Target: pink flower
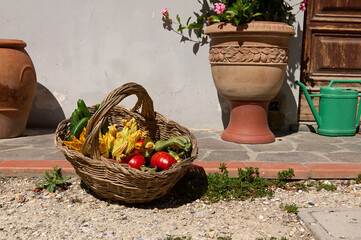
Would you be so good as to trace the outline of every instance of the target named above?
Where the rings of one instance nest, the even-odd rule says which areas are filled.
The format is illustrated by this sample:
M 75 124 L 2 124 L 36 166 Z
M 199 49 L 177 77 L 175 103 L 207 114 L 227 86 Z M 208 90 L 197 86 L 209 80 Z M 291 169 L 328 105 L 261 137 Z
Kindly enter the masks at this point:
M 224 11 L 226 7 L 225 4 L 220 3 L 216 3 L 214 4 L 215 8 L 215 12 L 218 14 L 224 13 L 222 12 Z
M 307 10 L 306 9 L 305 5 L 303 4 L 300 5 L 300 10 L 303 11 Z
M 167 17 L 169 15 L 168 10 L 169 9 L 165 8 L 160 12 L 163 16 Z
M 304 4 L 308 4 L 307 0 L 304 0 L 300 3 Z

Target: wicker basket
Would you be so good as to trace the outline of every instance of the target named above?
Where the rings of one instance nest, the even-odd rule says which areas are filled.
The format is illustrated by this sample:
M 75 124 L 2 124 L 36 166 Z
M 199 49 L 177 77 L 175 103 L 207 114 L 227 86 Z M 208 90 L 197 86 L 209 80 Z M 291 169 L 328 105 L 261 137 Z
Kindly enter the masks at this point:
M 74 150 L 69 149 L 61 142 L 69 137 L 69 131 L 70 119 L 65 119 L 58 125 L 55 135 L 55 142 L 60 151 L 64 154 L 84 183 L 97 194 L 103 198 L 130 203 L 144 203 L 160 197 L 168 192 L 186 172 L 198 154 L 198 149 L 195 136 L 189 130 L 175 122 L 167 119 L 159 113 L 154 112 L 152 100 L 145 89 L 141 86 L 135 83 L 128 83 L 114 90 L 104 99 L 99 108 L 92 116 L 87 125 L 85 137 L 86 139 L 83 148 L 83 154 Z M 166 170 L 158 172 L 143 172 L 132 168 L 127 164 L 121 164 L 111 161 L 101 156 L 99 148 L 99 132 L 102 125 L 107 121 L 111 124 L 117 124 L 121 126 L 121 119 L 131 120 L 129 119 L 136 118 L 140 130 L 148 132 L 150 137 L 155 141 L 160 140 L 166 140 L 178 136 L 188 136 L 192 142 L 192 150 L 188 157 Z M 117 106 L 124 98 L 131 95 L 136 95 L 138 100 L 134 108 L 129 110 L 121 106 Z M 94 111 L 94 107 L 89 107 L 90 112 Z M 137 112 L 141 107 L 141 113 Z

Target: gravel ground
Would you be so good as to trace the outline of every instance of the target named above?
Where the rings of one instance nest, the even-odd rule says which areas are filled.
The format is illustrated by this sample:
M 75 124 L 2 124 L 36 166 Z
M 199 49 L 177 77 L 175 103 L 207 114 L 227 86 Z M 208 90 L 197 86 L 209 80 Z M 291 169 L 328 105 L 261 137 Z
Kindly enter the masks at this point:
M 71 184 L 66 191 L 51 193 L 46 190 L 34 192 L 35 184 L 42 178 L 0 178 L 0 239 L 96 239 L 157 239 L 175 239 L 184 237 L 188 239 L 238 239 L 270 239 L 270 237 L 293 239 L 313 239 L 312 235 L 297 215 L 285 211 L 282 206 L 294 204 L 299 207 L 340 207 L 344 208 L 361 207 L 361 184 L 356 184 L 355 180 L 345 181 L 335 180 L 330 182 L 337 185 L 337 191 L 329 192 L 324 190 L 318 191 L 313 187 L 308 192 L 299 190 L 291 191 L 277 189 L 273 197 L 260 198 L 255 200 L 220 202 L 207 204 L 199 200 L 188 202 L 178 202 L 170 195 L 148 204 L 136 205 L 125 205 L 106 201 L 97 197 L 82 184 L 78 178 L 74 177 L 69 180 Z

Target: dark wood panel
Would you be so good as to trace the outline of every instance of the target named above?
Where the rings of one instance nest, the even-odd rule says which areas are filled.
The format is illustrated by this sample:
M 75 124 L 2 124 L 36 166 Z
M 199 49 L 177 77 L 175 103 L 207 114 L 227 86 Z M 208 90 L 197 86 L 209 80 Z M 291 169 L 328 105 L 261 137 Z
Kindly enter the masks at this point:
M 361 1 L 359 0 L 319 0 L 315 6 L 314 4 L 314 18 L 327 18 L 331 17 L 338 18 L 353 18 L 357 19 L 357 18 L 361 20 Z M 330 19 L 324 19 L 327 20 L 332 20 Z
M 356 35 L 352 37 L 346 37 L 342 35 L 316 34 L 313 37 L 313 45 L 318 51 L 311 52 L 311 59 L 313 59 L 311 66 L 311 70 L 315 76 L 320 73 L 327 74 L 357 74 L 361 72 L 361 35 Z

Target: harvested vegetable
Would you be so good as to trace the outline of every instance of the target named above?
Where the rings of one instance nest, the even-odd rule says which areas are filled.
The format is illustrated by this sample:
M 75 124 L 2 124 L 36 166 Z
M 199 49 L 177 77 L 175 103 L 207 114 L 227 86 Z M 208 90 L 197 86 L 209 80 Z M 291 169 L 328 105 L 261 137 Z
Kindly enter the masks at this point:
M 85 133 L 86 129 L 84 127 L 83 130 L 79 137 L 79 139 L 77 138 L 73 135 L 71 137 L 71 141 L 63 141 L 63 144 L 67 146 L 70 149 L 75 150 L 81 153 L 82 153 L 82 147 L 85 141 Z
M 121 132 L 116 132 L 116 137 L 112 151 L 112 155 L 118 162 L 122 162 L 130 153 L 132 153 L 139 139 L 143 136 L 145 136 L 146 132 L 142 132 L 141 130 L 138 130 L 137 124 L 134 118 L 129 121 L 123 119 L 122 121 L 122 125 L 124 126 Z
M 176 159 L 166 152 L 156 152 L 151 158 L 150 164 L 155 167 L 156 167 L 161 170 L 165 170 L 172 166 L 173 164 L 177 163 Z
M 181 149 L 185 151 L 185 152 L 189 152 L 191 150 L 192 146 L 191 140 L 186 136 L 181 136 L 166 140 L 160 140 L 155 143 L 155 151 L 159 152 L 169 147 L 171 147 L 177 149 Z
M 85 100 L 80 99 L 77 101 L 77 105 L 78 107 L 82 112 L 84 116 L 90 119 L 91 115 L 84 101 Z
M 86 125 L 89 119 L 90 118 L 85 117 L 83 118 L 77 123 L 76 124 L 71 130 L 70 134 L 70 138 L 72 136 L 75 136 L 77 138 L 79 137 L 83 129 Z
M 127 157 L 124 161 L 124 163 L 127 163 L 130 167 L 135 168 L 141 170 L 141 166 L 145 165 L 146 161 L 144 157 L 142 155 L 138 154 L 132 154 L 128 156 Z

